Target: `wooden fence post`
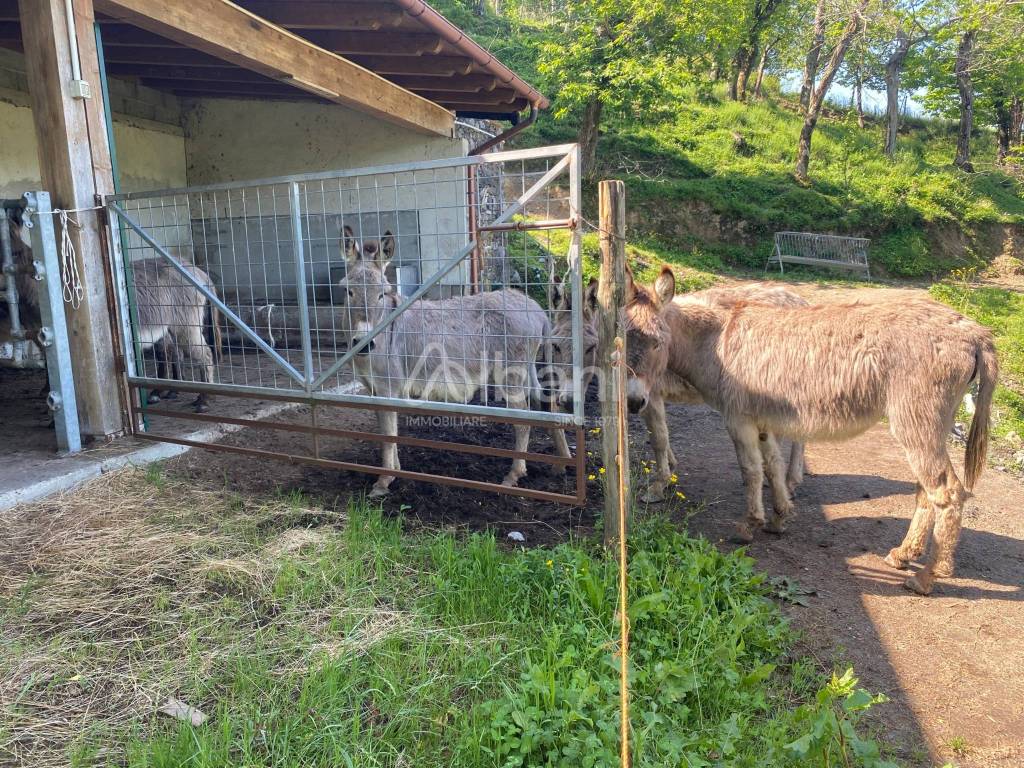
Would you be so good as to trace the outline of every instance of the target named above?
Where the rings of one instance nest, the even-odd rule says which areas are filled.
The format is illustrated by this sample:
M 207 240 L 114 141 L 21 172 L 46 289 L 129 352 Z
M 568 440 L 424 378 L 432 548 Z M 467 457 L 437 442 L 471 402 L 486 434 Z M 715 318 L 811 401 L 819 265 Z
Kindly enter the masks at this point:
M 631 496 L 629 484 L 629 464 L 628 435 L 623 436 L 624 453 L 619 457 L 619 431 L 615 405 L 622 395 L 618 374 L 612 361 L 616 338 L 619 334 L 620 314 L 625 301 L 626 278 L 625 221 L 625 187 L 622 181 L 613 180 L 599 182 L 599 213 L 600 247 L 602 260 L 598 293 L 599 321 L 598 369 L 599 373 L 603 459 L 605 468 L 604 539 L 606 546 L 619 538 L 618 487 L 618 461 L 623 462 L 627 511 L 631 509 Z M 625 336 L 621 353 L 625 354 Z

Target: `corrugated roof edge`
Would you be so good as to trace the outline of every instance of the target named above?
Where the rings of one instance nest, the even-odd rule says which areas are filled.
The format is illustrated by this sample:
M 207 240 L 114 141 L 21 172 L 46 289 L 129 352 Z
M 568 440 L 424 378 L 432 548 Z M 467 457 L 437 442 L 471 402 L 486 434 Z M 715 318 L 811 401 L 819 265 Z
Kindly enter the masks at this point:
M 551 102 L 535 88 L 521 78 L 434 9 L 421 0 L 390 0 L 414 18 L 496 77 L 499 81 L 513 89 L 538 109 L 546 109 Z

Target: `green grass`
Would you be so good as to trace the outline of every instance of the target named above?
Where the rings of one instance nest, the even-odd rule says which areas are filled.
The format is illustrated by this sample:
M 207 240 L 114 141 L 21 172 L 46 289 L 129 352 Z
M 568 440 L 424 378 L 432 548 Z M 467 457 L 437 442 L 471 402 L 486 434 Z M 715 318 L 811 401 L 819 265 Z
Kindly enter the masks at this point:
M 882 127 L 872 122 L 863 130 L 843 114 L 823 118 L 814 137 L 810 186 L 799 185 L 791 174 L 801 118 L 778 97 L 746 105 L 724 100 L 702 101 L 693 95 L 675 106 L 673 120 L 612 118 L 605 126 L 599 146 L 599 176 L 624 179 L 636 236 L 655 237 L 674 252 L 730 246 L 721 254 L 730 266 L 762 269 L 775 231 L 788 230 L 844 233 L 871 237 L 871 262 L 891 276 L 918 277 L 943 274 L 956 267 L 976 265 L 991 258 L 980 230 L 994 223 L 1024 224 L 1024 195 L 1020 183 L 998 170 L 967 174 L 951 166 L 956 144 L 953 126 L 939 121 L 910 120 L 909 132 L 900 136 L 897 156 L 891 161 L 882 155 Z M 575 127 L 546 118 L 524 140 L 538 143 L 573 140 Z M 994 140 L 983 130 L 975 140 L 974 152 L 980 168 L 994 156 Z M 733 132 L 743 135 L 749 149 L 740 152 L 734 145 Z M 593 209 L 594 191 L 584 190 L 588 209 Z M 963 251 L 957 244 L 961 237 L 968 246 Z
M 151 470 L 121 472 L 47 507 L 47 530 L 35 526 L 40 510 L 25 507 L 12 518 L 0 553 L 10 570 L 0 585 L 0 681 L 0 761 L 20 754 L 26 765 L 229 766 L 613 766 L 618 744 L 616 565 L 593 541 L 527 550 L 505 551 L 490 534 L 407 533 L 401 523 L 359 503 L 337 513 L 299 495 L 259 500 L 200 490 Z M 817 766 L 825 763 L 881 767 L 876 743 L 861 739 L 856 722 L 872 700 L 849 674 L 827 680 L 811 662 L 787 660 L 794 639 L 751 560 L 741 553 L 723 554 L 656 519 L 638 522 L 631 544 L 630 607 L 635 765 Z M 204 726 L 192 727 L 153 712 L 170 695 L 210 715 Z M 35 736 L 28 744 L 13 735 L 28 728 Z
M 934 284 L 930 290 L 931 295 L 991 329 L 995 338 L 1000 361 L 1000 382 L 994 397 L 994 416 L 993 435 L 1005 441 L 1009 450 L 1019 450 L 1024 444 L 1024 295 L 1015 291 L 994 287 L 980 286 L 966 282 L 950 282 Z

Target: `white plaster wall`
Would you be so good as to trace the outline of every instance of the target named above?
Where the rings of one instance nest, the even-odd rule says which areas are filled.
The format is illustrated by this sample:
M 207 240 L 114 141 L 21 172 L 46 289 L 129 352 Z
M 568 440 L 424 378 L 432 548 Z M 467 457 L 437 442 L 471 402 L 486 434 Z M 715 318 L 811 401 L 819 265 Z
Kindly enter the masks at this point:
M 123 192 L 182 186 L 187 184 L 184 133 L 178 126 L 168 126 L 125 116 L 114 115 L 114 130 L 121 173 Z M 29 190 L 41 188 L 40 172 L 36 138 L 31 109 L 27 106 L 27 95 L 0 94 L 0 193 L 5 197 L 16 197 Z
M 466 140 L 420 134 L 340 106 L 302 102 L 208 99 L 185 102 L 184 118 L 189 185 L 251 180 L 298 174 L 459 157 L 469 149 Z M 324 241 L 308 245 L 318 260 L 339 260 L 338 221 L 362 222 L 364 239 L 376 238 L 397 219 L 396 211 L 418 211 L 418 232 L 399 235 L 399 252 L 416 252 L 423 281 L 468 243 L 464 170 L 448 168 L 436 171 L 368 176 L 304 184 L 301 207 L 308 229 Z M 286 187 L 273 190 L 248 191 L 245 201 L 240 194 L 209 196 L 204 203 L 206 219 L 215 211 L 222 218 L 274 217 L 279 234 L 288 225 L 284 220 L 289 211 Z M 210 262 L 250 261 L 253 249 L 233 257 L 220 246 Z M 455 269 L 443 282 L 450 285 L 466 283 L 468 269 Z M 278 245 L 269 259 L 290 258 L 290 253 Z M 315 261 L 310 265 L 318 275 L 334 265 Z M 283 269 L 267 266 L 277 279 L 286 280 Z M 236 274 L 244 270 L 221 269 Z M 268 239 L 260 234 L 261 247 Z M 379 212 L 380 226 L 373 226 Z M 254 229 L 263 233 L 265 224 Z

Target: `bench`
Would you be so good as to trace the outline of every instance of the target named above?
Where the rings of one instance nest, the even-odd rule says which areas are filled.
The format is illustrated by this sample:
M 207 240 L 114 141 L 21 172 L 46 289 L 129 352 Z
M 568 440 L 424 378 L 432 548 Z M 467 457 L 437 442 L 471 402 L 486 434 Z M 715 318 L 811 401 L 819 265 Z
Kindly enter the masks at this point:
M 870 270 L 868 262 L 868 251 L 869 239 L 800 232 L 777 232 L 775 236 L 774 249 L 766 264 L 765 270 L 774 263 L 778 263 L 780 272 L 784 272 L 783 263 L 810 265 L 863 271 L 870 280 Z

